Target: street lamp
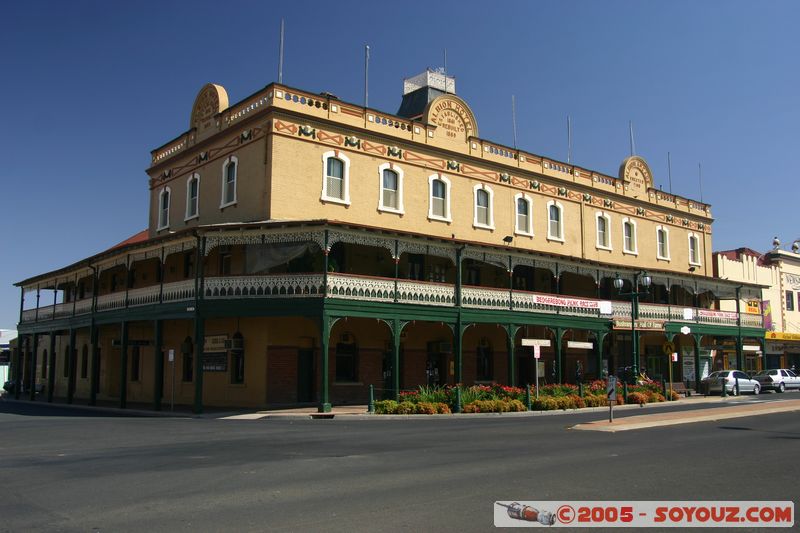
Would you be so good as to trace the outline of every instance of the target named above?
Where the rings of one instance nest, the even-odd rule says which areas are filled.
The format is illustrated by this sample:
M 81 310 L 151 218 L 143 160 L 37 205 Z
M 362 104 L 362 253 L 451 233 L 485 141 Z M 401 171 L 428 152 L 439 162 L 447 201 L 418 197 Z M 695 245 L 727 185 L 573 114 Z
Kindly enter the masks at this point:
M 638 365 L 639 352 L 638 339 L 636 333 L 636 321 L 638 318 L 638 307 L 639 297 L 648 295 L 648 289 L 652 282 L 651 277 L 644 271 L 634 273 L 633 284 L 631 292 L 619 292 L 618 296 L 631 299 L 631 315 L 632 369 L 634 378 L 637 378 L 639 374 Z M 617 274 L 613 282 L 615 288 L 619 291 L 624 287 L 624 280 Z M 639 291 L 640 280 L 644 290 Z

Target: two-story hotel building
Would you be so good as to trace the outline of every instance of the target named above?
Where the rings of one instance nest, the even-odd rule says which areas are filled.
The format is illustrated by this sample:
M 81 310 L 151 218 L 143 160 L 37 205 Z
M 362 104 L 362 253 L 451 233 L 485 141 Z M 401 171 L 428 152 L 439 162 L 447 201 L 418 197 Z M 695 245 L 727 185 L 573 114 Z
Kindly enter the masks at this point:
M 712 278 L 712 217 L 709 205 L 657 190 L 646 160 L 636 156 L 625 158 L 615 177 L 482 139 L 471 107 L 455 94 L 455 80 L 434 71 L 406 80 L 400 110 L 394 115 L 274 83 L 231 106 L 223 86 L 203 86 L 193 105 L 187 131 L 153 151 L 149 175 L 150 204 L 148 229 L 108 250 L 68 266 L 21 281 L 21 355 L 16 359 L 17 380 L 44 384 L 49 400 L 146 402 L 158 410 L 165 399 L 192 406 L 266 406 L 313 403 L 325 411 L 332 403 L 365 402 L 369 384 L 388 397 L 419 385 L 494 382 L 517 384 L 572 381 L 628 371 L 646 371 L 653 377 L 668 375 L 669 352 L 680 353 L 672 374 L 692 385 L 699 381 L 700 352 L 727 339 L 763 341 L 762 315 L 719 311 L 718 300 L 732 297 L 738 284 Z M 543 340 L 538 360 L 522 339 Z M 643 293 L 634 309 L 631 292 Z

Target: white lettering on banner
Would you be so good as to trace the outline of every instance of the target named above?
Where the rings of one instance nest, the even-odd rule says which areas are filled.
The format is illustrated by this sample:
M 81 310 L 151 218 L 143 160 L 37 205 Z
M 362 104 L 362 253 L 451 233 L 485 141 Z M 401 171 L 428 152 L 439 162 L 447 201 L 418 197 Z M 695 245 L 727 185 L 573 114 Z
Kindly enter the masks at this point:
M 702 317 L 713 318 L 736 319 L 737 317 L 736 312 L 721 311 L 702 309 L 698 309 L 697 314 Z
M 534 303 L 542 305 L 548 305 L 560 307 L 576 307 L 588 309 L 600 309 L 600 302 L 596 300 L 589 300 L 540 295 L 537 294 L 533 296 Z

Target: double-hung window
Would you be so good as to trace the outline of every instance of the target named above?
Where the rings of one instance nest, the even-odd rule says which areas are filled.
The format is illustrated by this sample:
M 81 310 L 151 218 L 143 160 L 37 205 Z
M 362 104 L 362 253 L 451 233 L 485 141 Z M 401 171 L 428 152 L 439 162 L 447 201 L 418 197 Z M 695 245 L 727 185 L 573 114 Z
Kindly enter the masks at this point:
M 349 205 L 350 201 L 349 194 L 349 169 L 350 163 L 348 158 L 343 154 L 339 152 L 330 151 L 323 154 L 323 184 L 321 200 L 327 202 L 339 203 Z
M 171 192 L 169 187 L 165 187 L 159 194 L 158 225 L 157 230 L 165 229 L 169 227 L 169 218 L 170 200 Z
M 622 223 L 623 233 L 623 252 L 629 254 L 637 254 L 638 252 L 636 236 L 636 226 L 635 221 L 625 218 Z
M 564 241 L 563 224 L 563 206 L 558 202 L 551 201 L 547 203 L 548 217 L 548 240 Z
M 237 200 L 238 157 L 232 156 L 227 158 L 223 164 L 222 183 L 222 191 L 220 208 L 235 204 Z
M 493 192 L 491 188 L 482 184 L 474 185 L 474 215 L 473 226 L 477 228 L 494 229 L 493 212 Z
M 610 231 L 610 217 L 604 213 L 597 213 L 596 218 L 596 228 L 597 232 L 596 247 L 602 249 L 611 250 Z
M 429 176 L 429 213 L 428 218 L 434 220 L 439 220 L 449 222 L 451 221 L 450 210 L 450 182 L 446 177 L 438 175 Z
M 379 166 L 379 180 L 380 194 L 378 210 L 381 211 L 403 214 L 403 171 L 396 165 L 390 163 L 386 163 Z
M 200 176 L 196 172 L 187 181 L 186 207 L 185 220 L 188 220 L 199 216 L 199 192 Z
M 693 234 L 689 234 L 688 240 L 689 246 L 689 261 L 690 265 L 698 266 L 702 263 L 700 261 L 699 242 L 699 237 L 695 234 L 691 233 Z
M 515 211 L 516 215 L 515 224 L 515 233 L 525 235 L 532 236 L 533 232 L 532 231 L 531 209 L 532 201 L 527 195 L 517 194 L 515 197 Z
M 670 260 L 669 251 L 669 244 L 668 229 L 659 225 L 656 230 L 657 234 L 657 258 L 663 260 Z

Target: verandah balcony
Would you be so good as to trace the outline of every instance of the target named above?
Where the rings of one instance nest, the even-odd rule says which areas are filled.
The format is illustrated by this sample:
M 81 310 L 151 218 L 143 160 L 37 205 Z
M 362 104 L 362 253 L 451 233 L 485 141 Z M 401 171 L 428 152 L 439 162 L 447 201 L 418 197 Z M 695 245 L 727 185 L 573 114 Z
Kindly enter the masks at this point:
M 210 300 L 252 298 L 330 298 L 450 307 L 456 305 L 456 285 L 451 283 L 391 278 L 358 274 L 330 273 L 326 277 L 321 273 L 282 273 L 264 275 L 212 276 L 204 278 L 202 298 Z M 631 302 L 614 301 L 541 292 L 464 285 L 461 291 L 461 306 L 465 308 L 525 312 L 626 320 L 631 320 Z M 191 279 L 100 295 L 96 298 L 95 309 L 96 313 L 155 304 L 195 300 L 195 281 Z M 737 327 L 737 313 L 677 305 L 639 303 L 639 320 L 651 320 Z M 22 315 L 22 323 L 32 323 L 92 313 L 92 297 L 80 300 L 25 310 Z M 762 328 L 762 315 L 741 313 L 741 327 Z

